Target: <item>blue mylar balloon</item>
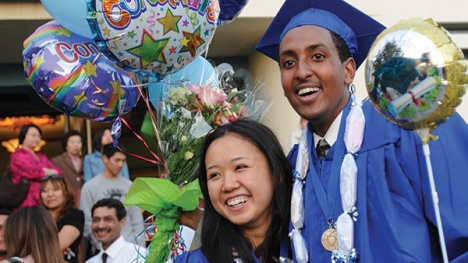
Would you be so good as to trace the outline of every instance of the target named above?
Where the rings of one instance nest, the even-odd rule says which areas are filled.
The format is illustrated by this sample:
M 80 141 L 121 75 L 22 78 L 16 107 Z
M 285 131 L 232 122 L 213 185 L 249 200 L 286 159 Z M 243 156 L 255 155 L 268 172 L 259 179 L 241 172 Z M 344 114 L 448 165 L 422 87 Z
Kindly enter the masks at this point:
M 167 92 L 169 88 L 174 87 L 190 84 L 195 84 L 199 85 L 208 84 L 215 87 L 219 86 L 216 73 L 214 67 L 204 58 L 199 56 L 188 64 L 188 65 L 177 71 L 164 77 L 163 79 L 158 81 L 156 78 L 150 78 L 148 87 L 149 97 L 151 102 L 156 109 L 159 109 L 159 104 L 161 100 L 163 94 Z
M 42 4 L 50 15 L 56 20 L 64 27 L 73 32 L 77 34 L 92 39 L 93 35 L 88 22 L 86 18 L 88 13 L 87 4 L 87 0 L 41 0 Z
M 248 2 L 248 0 L 218 0 L 220 8 L 220 13 L 218 19 L 218 25 L 223 25 L 228 23 L 232 21 L 238 17 L 241 12 Z

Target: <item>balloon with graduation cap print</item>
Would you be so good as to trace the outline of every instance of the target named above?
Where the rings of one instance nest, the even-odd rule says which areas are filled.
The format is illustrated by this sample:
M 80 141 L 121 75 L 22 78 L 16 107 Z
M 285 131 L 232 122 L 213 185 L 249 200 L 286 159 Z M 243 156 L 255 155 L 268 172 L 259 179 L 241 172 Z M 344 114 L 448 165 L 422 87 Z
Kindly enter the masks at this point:
M 457 106 L 461 103 L 461 99 L 465 92 L 468 79 L 466 72 L 467 68 L 463 53 L 453 41 L 447 31 L 430 19 L 414 18 L 400 21 L 380 34 L 374 43 L 368 55 L 365 72 L 366 84 L 370 99 L 379 112 L 390 121 L 407 129 L 434 128 L 454 113 Z

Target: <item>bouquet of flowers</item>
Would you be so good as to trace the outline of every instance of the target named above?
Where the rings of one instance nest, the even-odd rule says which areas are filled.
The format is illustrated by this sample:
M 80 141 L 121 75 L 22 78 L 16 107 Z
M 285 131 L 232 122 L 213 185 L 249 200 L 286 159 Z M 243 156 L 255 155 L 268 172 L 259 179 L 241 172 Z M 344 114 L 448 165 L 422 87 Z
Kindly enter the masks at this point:
M 164 262 L 170 257 L 175 257 L 185 249 L 180 243 L 178 232 L 179 228 L 178 221 L 182 211 L 191 211 L 196 209 L 201 195 L 197 179 L 197 171 L 203 143 L 206 136 L 212 129 L 235 120 L 241 117 L 248 117 L 260 121 L 272 102 L 264 93 L 263 85 L 258 84 L 253 88 L 247 88 L 251 85 L 242 80 L 242 90 L 235 81 L 233 69 L 223 64 L 224 71 L 217 68 L 215 81 L 200 84 L 190 80 L 178 80 L 162 84 L 162 94 L 157 102 L 152 101 L 157 111 L 156 117 L 150 113 L 152 127 L 160 149 L 159 155 L 163 161 L 162 165 L 164 169 L 159 178 L 136 178 L 126 198 L 126 205 L 136 205 L 154 214 L 157 230 L 152 240 L 147 262 Z

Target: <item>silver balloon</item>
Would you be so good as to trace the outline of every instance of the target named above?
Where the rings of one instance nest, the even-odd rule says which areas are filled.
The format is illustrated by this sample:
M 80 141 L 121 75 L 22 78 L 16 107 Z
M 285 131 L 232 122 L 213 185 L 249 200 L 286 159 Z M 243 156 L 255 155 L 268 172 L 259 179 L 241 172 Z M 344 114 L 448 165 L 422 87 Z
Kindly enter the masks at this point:
M 431 20 L 411 19 L 401 21 L 382 32 L 372 46 L 367 59 L 365 76 L 369 97 L 379 112 L 389 120 L 407 129 L 434 128 L 454 113 L 456 108 L 461 102 L 461 98 L 465 93 L 468 80 L 466 73 L 466 65 L 463 54 L 450 37 L 447 31 Z

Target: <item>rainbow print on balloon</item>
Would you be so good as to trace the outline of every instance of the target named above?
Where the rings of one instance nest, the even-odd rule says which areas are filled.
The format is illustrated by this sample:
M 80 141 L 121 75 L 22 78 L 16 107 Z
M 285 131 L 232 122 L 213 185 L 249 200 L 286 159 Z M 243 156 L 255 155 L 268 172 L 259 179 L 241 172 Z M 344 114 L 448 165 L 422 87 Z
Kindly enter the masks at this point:
M 139 98 L 139 91 L 135 86 L 141 83 L 141 77 L 119 67 L 97 50 L 97 46 L 88 39 L 75 34 L 64 28 L 54 20 L 37 29 L 24 43 L 23 59 L 24 71 L 29 82 L 44 101 L 52 107 L 70 116 L 80 117 L 105 122 L 109 122 L 133 109 Z

